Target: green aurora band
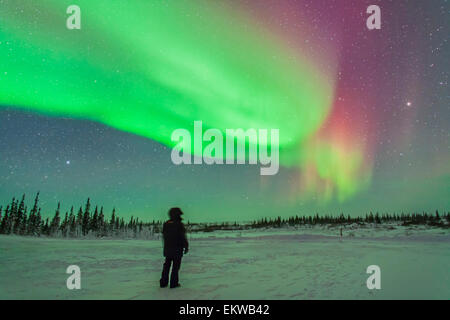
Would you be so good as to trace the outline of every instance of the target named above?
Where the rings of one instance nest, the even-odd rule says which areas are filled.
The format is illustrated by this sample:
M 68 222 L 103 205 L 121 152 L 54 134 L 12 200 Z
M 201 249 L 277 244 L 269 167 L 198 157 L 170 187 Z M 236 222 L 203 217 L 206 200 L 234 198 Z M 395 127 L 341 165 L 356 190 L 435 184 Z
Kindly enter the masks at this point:
M 359 189 L 358 176 L 335 174 L 340 168 L 325 171 L 322 156 L 308 154 L 307 142 L 319 129 L 329 115 L 333 100 L 335 75 L 325 73 L 318 68 L 315 62 L 289 49 L 279 39 L 268 32 L 252 26 L 250 18 L 224 4 L 208 1 L 140 1 L 80 0 L 75 3 L 81 7 L 81 30 L 67 30 L 66 25 L 68 1 L 54 0 L 38 1 L 8 0 L 3 2 L 0 17 L 0 70 L 6 70 L 0 77 L 0 107 L 12 107 L 53 116 L 61 116 L 96 121 L 118 129 L 146 137 L 172 147 L 171 134 L 177 128 L 193 129 L 193 121 L 201 119 L 205 128 L 217 128 L 224 132 L 228 128 L 280 129 L 280 165 L 300 167 L 316 156 L 320 179 L 330 180 L 337 190 L 339 199 L 345 199 Z M 336 158 L 333 147 L 323 144 L 319 150 L 330 159 Z M 349 162 L 355 168 L 352 172 L 359 171 L 361 154 L 357 152 Z

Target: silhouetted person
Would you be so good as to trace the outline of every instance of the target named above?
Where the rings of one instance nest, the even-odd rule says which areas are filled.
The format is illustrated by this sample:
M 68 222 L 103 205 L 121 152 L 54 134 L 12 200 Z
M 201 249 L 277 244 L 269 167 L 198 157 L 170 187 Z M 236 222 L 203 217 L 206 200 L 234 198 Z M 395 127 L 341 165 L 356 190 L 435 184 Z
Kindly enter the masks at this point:
M 170 288 L 175 288 L 180 286 L 178 276 L 179 268 L 180 270 L 182 256 L 188 252 L 188 242 L 186 237 L 185 228 L 182 222 L 181 216 L 183 213 L 180 208 L 171 208 L 169 211 L 170 220 L 166 221 L 163 226 L 163 231 L 164 251 L 165 261 L 163 267 L 162 275 L 160 281 L 160 287 L 167 287 L 169 280 L 169 271 L 172 264 L 172 271 L 170 277 Z

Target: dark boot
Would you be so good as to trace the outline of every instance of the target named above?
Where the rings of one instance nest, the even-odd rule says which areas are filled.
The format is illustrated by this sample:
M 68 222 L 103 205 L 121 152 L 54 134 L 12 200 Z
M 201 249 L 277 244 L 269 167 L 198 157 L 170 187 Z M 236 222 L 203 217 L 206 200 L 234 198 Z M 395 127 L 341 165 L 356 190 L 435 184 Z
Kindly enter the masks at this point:
M 173 260 L 172 269 L 170 277 L 170 288 L 175 288 L 179 286 L 179 281 L 178 274 L 181 264 L 181 260 L 182 256 L 180 255 L 178 256 L 173 257 Z
M 169 280 L 169 276 L 170 268 L 172 260 L 168 257 L 166 257 L 163 267 L 162 273 L 160 281 L 160 287 L 162 288 L 167 287 Z

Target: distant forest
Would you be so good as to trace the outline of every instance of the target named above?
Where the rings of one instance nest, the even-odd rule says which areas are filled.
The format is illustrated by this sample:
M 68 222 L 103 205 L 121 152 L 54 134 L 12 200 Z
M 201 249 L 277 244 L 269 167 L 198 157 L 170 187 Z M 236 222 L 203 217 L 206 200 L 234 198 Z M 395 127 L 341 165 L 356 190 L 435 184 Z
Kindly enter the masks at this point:
M 52 219 L 43 219 L 39 205 L 39 193 L 36 194 L 32 208 L 28 210 L 25 201 L 25 195 L 19 200 L 15 198 L 4 209 L 0 204 L 0 234 L 13 234 L 27 236 L 41 236 L 67 238 L 123 238 L 152 239 L 161 232 L 162 221 L 143 222 L 136 218 L 132 217 L 127 221 L 117 215 L 114 208 L 109 219 L 105 216 L 103 207 L 92 206 L 89 197 L 86 204 L 75 212 L 73 206 L 62 218 L 60 202 L 58 204 Z M 420 213 L 382 214 L 370 212 L 363 217 L 353 217 L 341 215 L 337 217 L 317 214 L 313 216 L 297 216 L 284 219 L 280 217 L 274 218 L 265 218 L 248 223 L 235 223 L 224 222 L 219 224 L 215 223 L 186 223 L 187 230 L 191 232 L 211 232 L 217 230 L 242 230 L 262 228 L 276 228 L 306 225 L 311 226 L 315 225 L 378 224 L 397 222 L 402 225 L 426 225 L 444 228 L 448 228 L 450 224 L 450 216 L 449 212 L 441 214 L 437 211 L 433 214 L 424 212 Z

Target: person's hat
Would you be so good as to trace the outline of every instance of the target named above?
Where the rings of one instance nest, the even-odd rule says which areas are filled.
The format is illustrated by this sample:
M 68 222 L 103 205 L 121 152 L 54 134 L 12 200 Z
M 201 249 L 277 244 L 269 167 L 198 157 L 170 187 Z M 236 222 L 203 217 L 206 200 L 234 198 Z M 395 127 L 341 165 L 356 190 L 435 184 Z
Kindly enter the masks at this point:
M 169 216 L 171 219 L 176 218 L 180 218 L 181 215 L 183 215 L 183 213 L 180 208 L 176 207 L 174 207 L 169 210 Z

